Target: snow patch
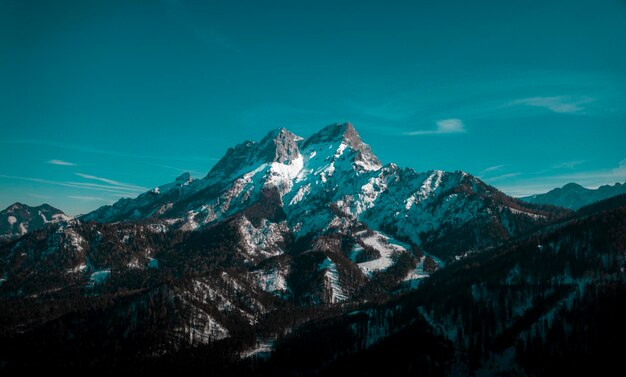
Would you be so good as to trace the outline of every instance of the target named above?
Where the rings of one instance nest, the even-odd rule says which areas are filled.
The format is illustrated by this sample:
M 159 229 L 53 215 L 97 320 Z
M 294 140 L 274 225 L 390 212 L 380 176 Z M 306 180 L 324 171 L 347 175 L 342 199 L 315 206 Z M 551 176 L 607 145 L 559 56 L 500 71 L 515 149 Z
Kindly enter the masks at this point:
M 510 213 L 524 215 L 530 217 L 534 219 L 544 219 L 547 217 L 543 215 L 540 215 L 524 211 L 516 209 L 511 207 L 506 207 L 512 212 Z
M 379 232 L 374 232 L 374 234 L 360 239 L 364 244 L 373 248 L 380 254 L 379 258 L 369 261 L 357 264 L 364 274 L 370 276 L 377 271 L 385 270 L 394 264 L 392 256 L 398 253 L 406 252 L 406 247 L 402 246 L 400 242 L 393 240 L 389 237 Z
M 83 246 L 86 242 L 84 238 L 80 235 L 73 230 L 75 229 L 69 228 L 66 230 L 66 234 L 68 237 L 70 246 L 76 251 L 79 252 L 83 252 L 84 250 Z
M 294 181 L 304 167 L 304 160 L 301 154 L 298 157 L 294 159 L 288 164 L 277 162 L 272 162 L 268 175 L 269 175 L 265 183 L 265 186 L 272 186 L 278 188 L 281 196 L 287 193 L 292 189 Z
M 335 154 L 335 158 L 341 157 L 344 151 L 348 146 L 344 143 L 342 142 L 339 146 Z
M 403 279 L 404 282 L 408 282 L 422 279 L 428 277 L 429 275 L 424 272 L 424 265 L 425 257 L 422 257 L 421 259 L 414 269 L 410 270 L 409 272 Z
M 273 268 L 271 269 L 258 271 L 254 273 L 255 279 L 258 286 L 263 290 L 270 293 L 275 294 L 280 296 L 288 292 L 288 289 L 286 277 L 289 272 L 285 269 L 283 270 L 279 268 Z
M 327 257 L 318 268 L 318 271 L 325 270 L 324 276 L 324 280 L 326 288 L 330 290 L 330 303 L 338 303 L 347 300 L 347 296 L 343 290 L 340 283 L 339 279 L 339 275 L 336 264 L 331 260 Z
M 251 357 L 260 358 L 266 358 L 270 355 L 273 350 L 275 341 L 272 339 L 264 339 L 256 342 L 255 346 L 252 347 L 246 350 L 241 354 L 241 358 L 253 358 Z
M 238 222 L 243 240 L 245 245 L 245 251 L 251 255 L 263 255 L 267 257 L 280 255 L 284 251 L 278 246 L 284 242 L 283 233 L 286 229 L 286 224 L 282 223 L 271 223 L 268 221 L 264 221 L 261 227 L 257 228 L 248 220 L 246 216 L 242 216 Z
M 299 188 L 297 192 L 292 198 L 289 203 L 289 205 L 294 205 L 301 201 L 303 199 L 305 195 L 309 194 L 311 190 L 311 186 L 309 182 Z
M 66 270 L 67 273 L 78 273 L 86 271 L 88 267 L 87 266 L 85 263 L 82 263 L 78 265 L 71 269 Z
M 405 202 L 405 208 L 408 210 L 415 204 L 420 202 L 425 199 L 431 196 L 437 189 L 440 186 L 444 172 L 440 170 L 436 170 L 423 182 L 418 192 L 410 196 Z
M 198 344 L 208 344 L 214 341 L 229 337 L 229 331 L 219 323 L 210 315 L 194 306 L 192 306 L 189 321 L 181 328 L 177 329 L 189 343 L 193 345 Z

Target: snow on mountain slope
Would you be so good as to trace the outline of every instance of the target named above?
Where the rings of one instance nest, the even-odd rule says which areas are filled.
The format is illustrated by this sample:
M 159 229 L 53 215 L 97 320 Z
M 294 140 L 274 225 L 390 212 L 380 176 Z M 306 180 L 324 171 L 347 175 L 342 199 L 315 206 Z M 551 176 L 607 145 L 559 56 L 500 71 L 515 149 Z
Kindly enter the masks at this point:
M 328 302 L 333 303 L 338 303 L 347 300 L 348 298 L 341 285 L 336 263 L 331 260 L 330 258 L 326 257 L 317 269 L 324 272 L 324 284 L 326 289 L 329 293 L 329 297 Z
M 285 242 L 284 238 L 288 231 L 287 226 L 285 222 L 279 223 L 274 223 L 264 220 L 260 227 L 255 227 L 244 214 L 238 221 L 239 229 L 242 235 L 247 251 L 253 255 L 262 255 L 266 257 L 278 256 L 284 252 L 282 248 Z
M 465 172 L 445 172 L 438 170 L 420 173 L 410 169 L 402 169 L 394 164 L 382 165 L 350 123 L 327 126 L 306 140 L 284 129 L 273 130 L 258 142 L 247 141 L 229 149 L 224 156 L 202 180 L 193 180 L 187 175 L 179 177 L 175 182 L 145 193 L 134 199 L 123 199 L 112 206 L 105 206 L 85 216 L 85 220 L 106 222 L 153 218 L 167 219 L 169 226 L 175 229 L 194 230 L 207 226 L 245 209 L 262 200 L 266 192 L 276 190 L 286 217 L 288 230 L 298 237 L 344 228 L 355 221 L 363 221 L 372 228 L 381 230 L 417 245 L 437 239 L 456 229 L 471 228 L 474 221 L 492 228 L 482 244 L 496 242 L 517 232 L 521 226 L 530 226 L 527 220 L 518 220 L 525 217 L 533 221 L 544 222 L 549 220 L 545 211 L 507 197 Z M 478 246 L 469 243 L 467 248 L 452 253 L 463 254 Z
M 253 332 L 259 323 L 286 308 L 339 308 L 413 288 L 447 261 L 465 258 L 546 223 L 562 214 L 557 210 L 529 204 L 510 198 L 465 172 L 417 171 L 389 164 L 383 166 L 350 124 L 337 124 L 326 127 L 305 140 L 282 128 L 271 132 L 258 142 L 245 142 L 230 149 L 203 179 L 194 179 L 187 173 L 134 199 L 124 199 L 74 220 L 57 222 L 0 247 L 0 297 L 42 297 L 52 292 L 81 297 L 116 297 L 120 294 L 138 295 L 145 302 L 129 300 L 150 307 L 158 297 L 173 315 L 158 319 L 168 321 L 167 333 L 176 344 L 201 345 L 238 335 L 244 328 Z M 14 211 L 5 218 L 6 225 L 19 230 L 20 220 Z M 263 344 L 272 334 L 261 334 L 257 340 Z M 44 217 L 49 222 L 56 218 Z
M 253 273 L 258 286 L 265 291 L 280 296 L 286 295 L 289 291 L 287 283 L 287 276 L 289 273 L 289 268 L 275 267 L 273 268 L 259 270 Z
M 374 232 L 368 236 L 364 230 L 356 234 L 359 236 L 359 240 L 364 246 L 371 247 L 379 253 L 380 257 L 366 262 L 359 263 L 358 266 L 367 276 L 371 276 L 373 272 L 384 270 L 393 265 L 393 257 L 398 254 L 407 252 L 407 247 L 402 246 L 396 241 L 378 232 Z M 364 248 L 360 245 L 359 245 L 354 247 Z
M 66 215 L 60 210 L 46 204 L 41 205 L 36 207 L 32 207 L 21 203 L 15 203 L 0 212 L 0 238 L 9 239 L 15 238 L 23 235 L 30 231 L 40 229 L 49 224 L 54 224 L 67 221 L 72 218 Z

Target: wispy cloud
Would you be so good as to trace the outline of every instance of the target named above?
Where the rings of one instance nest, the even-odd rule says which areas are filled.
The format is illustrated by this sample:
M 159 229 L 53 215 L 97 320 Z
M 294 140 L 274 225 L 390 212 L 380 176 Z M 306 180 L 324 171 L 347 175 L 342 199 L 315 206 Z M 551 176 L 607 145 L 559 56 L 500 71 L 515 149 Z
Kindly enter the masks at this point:
M 572 169 L 586 162 L 586 160 L 577 160 L 573 161 L 568 161 L 557 164 L 553 166 L 553 169 Z
M 77 164 L 70 162 L 68 162 L 63 160 L 55 159 L 51 159 L 53 160 L 46 161 L 46 163 L 54 165 L 67 166 L 76 166 Z
M 29 193 L 28 195 L 34 198 L 43 199 L 51 199 L 52 197 L 48 195 L 43 195 L 35 193 Z
M 178 167 L 162 164 L 155 163 L 145 162 L 146 165 L 158 167 L 166 169 L 174 170 L 180 173 L 182 173 L 189 172 L 194 178 L 201 177 L 207 174 L 205 173 L 207 172 L 203 172 L 196 170 L 185 169 Z M 217 158 L 213 160 L 219 160 Z
M 102 184 L 87 182 L 61 181 L 50 180 L 33 177 L 17 176 L 6 175 L 0 174 L 0 178 L 15 180 L 20 180 L 33 182 L 50 185 L 102 192 L 110 194 L 118 197 L 125 196 L 129 196 L 133 197 L 142 192 L 147 191 L 147 188 L 136 186 L 123 184 L 119 185 L 106 184 Z
M 521 175 L 521 172 L 516 172 L 512 173 L 509 173 L 500 175 L 493 177 L 487 179 L 488 182 L 493 182 L 500 181 L 512 178 L 517 177 Z
M 75 173 L 76 175 L 89 180 L 93 180 L 105 183 L 109 185 L 114 186 L 117 188 L 121 188 L 131 190 L 139 190 L 144 191 L 147 189 L 144 187 L 138 186 L 125 183 L 110 179 L 81 173 Z
M 411 136 L 425 135 L 446 134 L 452 134 L 465 133 L 467 132 L 463 123 L 460 119 L 453 118 L 437 121 L 437 128 L 434 130 L 420 130 L 404 132 L 404 135 Z
M 96 196 L 89 196 L 75 195 L 71 195 L 67 198 L 84 201 L 110 201 L 110 199 L 106 199 L 102 197 Z
M 83 145 L 77 145 L 47 140 L 31 139 L 2 139 L 0 144 L 5 144 L 52 147 L 91 154 L 111 156 L 125 158 L 129 158 L 135 160 L 170 161 L 178 161 L 190 164 L 206 164 L 210 165 L 216 162 L 219 158 L 207 156 L 172 156 L 141 154 L 128 153 L 119 151 L 102 149 L 95 147 Z
M 486 168 L 480 172 L 479 173 L 478 175 L 480 176 L 497 171 L 498 171 L 505 167 L 505 165 L 497 165 L 495 166 L 491 166 Z
M 589 97 L 554 96 L 552 97 L 534 97 L 515 100 L 508 103 L 504 106 L 520 106 L 518 105 L 544 108 L 555 113 L 579 113 L 585 110 L 584 105 L 591 103 L 593 99 Z
M 105 185 L 101 184 L 81 182 L 70 181 L 68 182 L 61 182 L 70 187 L 88 189 L 106 192 L 115 193 L 125 193 L 130 191 L 135 193 L 135 194 L 143 192 L 147 190 L 146 188 L 131 188 L 124 186 Z

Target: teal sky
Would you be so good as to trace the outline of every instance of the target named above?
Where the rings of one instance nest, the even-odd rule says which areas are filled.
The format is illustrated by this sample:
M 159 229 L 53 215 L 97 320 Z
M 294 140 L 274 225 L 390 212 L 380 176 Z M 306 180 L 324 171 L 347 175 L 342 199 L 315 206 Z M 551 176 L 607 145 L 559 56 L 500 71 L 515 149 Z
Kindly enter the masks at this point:
M 350 121 L 383 162 L 392 162 L 421 171 L 431 169 L 464 170 L 515 196 L 537 193 L 574 181 L 589 187 L 626 180 L 626 0 L 513 1 L 273 1 L 42 1 L 2 0 L 0 10 L 0 208 L 17 201 L 33 205 L 47 202 L 71 214 L 83 213 L 171 180 L 185 170 L 202 177 L 229 147 L 246 139 L 258 140 L 271 129 L 283 126 L 304 137 L 330 123 Z

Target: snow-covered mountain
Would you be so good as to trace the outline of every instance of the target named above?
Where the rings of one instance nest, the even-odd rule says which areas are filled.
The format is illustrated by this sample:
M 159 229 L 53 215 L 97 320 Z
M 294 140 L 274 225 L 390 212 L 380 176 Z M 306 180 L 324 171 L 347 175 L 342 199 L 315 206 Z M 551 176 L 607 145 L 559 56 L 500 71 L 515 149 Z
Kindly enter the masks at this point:
M 530 203 L 554 205 L 575 210 L 585 206 L 617 195 L 626 194 L 626 181 L 624 184 L 616 183 L 613 185 L 605 185 L 601 186 L 596 189 L 589 189 L 575 183 L 569 183 L 560 188 L 556 188 L 544 194 L 537 194 L 519 199 Z
M 62 211 L 47 204 L 43 204 L 37 207 L 33 207 L 20 203 L 15 203 L 0 212 L 0 238 L 9 239 L 21 236 L 30 231 L 40 229 L 47 225 L 69 220 L 69 216 L 65 215 Z
M 193 180 L 187 175 L 180 176 L 176 181 L 145 193 L 134 199 L 123 199 L 112 205 L 103 207 L 83 217 L 85 221 L 110 222 L 146 219 L 163 222 L 172 229 L 193 230 L 208 226 L 252 206 L 268 196 L 274 197 L 286 219 L 286 226 L 295 237 L 318 234 L 333 229 L 344 229 L 361 221 L 371 228 L 386 232 L 416 245 L 431 244 L 450 234 L 471 233 L 474 240 L 464 247 L 456 246 L 449 252 L 435 250 L 445 258 L 456 256 L 502 240 L 533 224 L 548 221 L 554 212 L 510 198 L 465 172 L 445 172 L 437 170 L 419 173 L 411 169 L 403 169 L 394 164 L 382 165 L 369 146 L 363 142 L 354 127 L 349 123 L 332 125 L 305 139 L 285 129 L 274 130 L 258 142 L 248 141 L 231 148 L 203 179 Z
M 190 346 L 204 346 L 231 339 L 243 356 L 268 351 L 274 339 L 300 323 L 365 303 L 383 300 L 416 288 L 430 275 L 447 264 L 493 248 L 563 217 L 570 211 L 518 201 L 462 171 L 448 172 L 437 170 L 419 172 L 392 164 L 383 165 L 351 124 L 333 124 L 304 139 L 285 129 L 274 130 L 257 142 L 247 141 L 229 149 L 204 178 L 194 179 L 188 174 L 131 199 L 124 199 L 81 217 L 27 234 L 19 240 L 0 247 L 0 299 L 17 300 L 36 307 L 47 300 L 69 303 L 34 312 L 25 324 L 19 306 L 9 306 L 5 328 L 34 331 L 33 327 L 52 318 L 82 318 L 67 315 L 91 304 L 104 306 L 99 315 L 125 340 L 128 334 L 152 333 L 147 350 L 159 352 Z M 81 328 L 80 323 L 67 326 Z

